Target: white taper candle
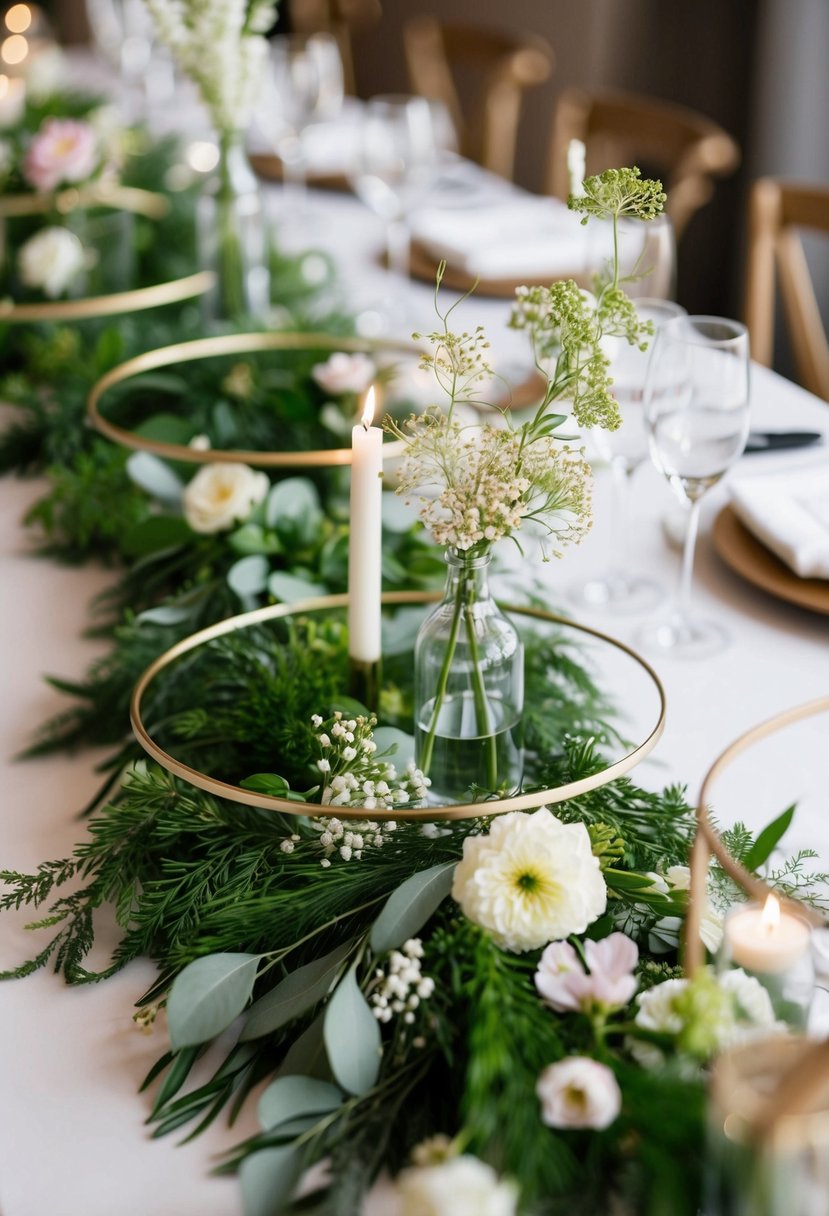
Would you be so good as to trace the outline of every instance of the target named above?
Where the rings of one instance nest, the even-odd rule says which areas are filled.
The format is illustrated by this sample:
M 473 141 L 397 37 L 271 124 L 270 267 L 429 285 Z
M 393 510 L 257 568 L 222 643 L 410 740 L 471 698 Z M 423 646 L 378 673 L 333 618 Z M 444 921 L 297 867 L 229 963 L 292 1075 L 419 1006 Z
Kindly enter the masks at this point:
M 381 603 L 382 519 L 382 430 L 372 425 L 375 392 L 373 386 L 367 392 L 362 421 L 352 429 L 352 447 L 348 589 L 349 600 L 348 609 L 349 653 L 351 658 L 362 663 L 377 662 L 381 656 Z

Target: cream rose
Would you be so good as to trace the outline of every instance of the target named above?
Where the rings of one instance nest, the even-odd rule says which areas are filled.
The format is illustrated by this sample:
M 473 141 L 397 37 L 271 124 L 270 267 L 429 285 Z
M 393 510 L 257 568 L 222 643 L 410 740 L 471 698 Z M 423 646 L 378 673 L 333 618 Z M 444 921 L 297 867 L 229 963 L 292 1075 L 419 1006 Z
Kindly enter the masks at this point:
M 519 953 L 583 932 L 606 909 L 606 885 L 584 824 L 564 824 L 545 807 L 531 814 L 516 812 L 496 817 L 488 834 L 465 839 L 462 858 L 455 870 L 452 895 L 469 919 L 488 931 L 501 948 Z
M 608 1067 L 591 1058 L 574 1056 L 555 1063 L 542 1071 L 535 1090 L 541 1103 L 541 1118 L 544 1123 L 555 1128 L 583 1128 L 602 1129 L 608 1127 L 617 1117 L 621 1108 L 621 1092 L 615 1076 Z
M 58 227 L 45 227 L 23 244 L 18 252 L 17 265 L 20 278 L 25 286 L 42 291 L 51 298 L 61 295 L 85 265 L 85 251 L 78 237 L 66 228 Z
M 93 174 L 99 162 L 96 132 L 89 123 L 68 119 L 49 118 L 45 121 L 30 145 L 24 162 L 23 173 L 26 180 L 39 192 L 44 193 L 53 190 L 62 184 L 82 182 Z
M 265 472 L 257 472 L 245 465 L 234 463 L 216 463 L 203 466 L 184 489 L 182 503 L 186 521 L 194 531 L 207 534 L 225 530 L 246 519 L 252 511 L 267 495 L 270 483 Z
M 517 1189 L 513 1183 L 499 1178 L 493 1169 L 473 1156 L 461 1155 L 431 1166 L 413 1167 L 402 1171 L 397 1180 L 396 1189 L 400 1203 L 399 1216 L 515 1216 L 517 1209 Z

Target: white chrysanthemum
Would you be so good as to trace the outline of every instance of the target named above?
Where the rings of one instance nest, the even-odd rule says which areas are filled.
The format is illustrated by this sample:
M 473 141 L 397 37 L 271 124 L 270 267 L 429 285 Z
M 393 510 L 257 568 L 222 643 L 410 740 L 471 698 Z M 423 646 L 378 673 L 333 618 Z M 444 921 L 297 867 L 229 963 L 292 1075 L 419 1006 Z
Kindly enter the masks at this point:
M 72 281 L 85 267 L 85 251 L 79 238 L 66 228 L 50 226 L 42 229 L 23 244 L 18 253 L 18 270 L 24 286 L 43 291 L 49 298 L 55 298 L 64 293 Z
M 514 1183 L 499 1178 L 494 1169 L 472 1156 L 462 1154 L 435 1165 L 405 1169 L 398 1177 L 396 1187 L 400 1203 L 400 1216 L 516 1216 L 518 1193 Z
M 185 488 L 182 499 L 183 510 L 187 522 L 194 531 L 207 534 L 225 530 L 246 519 L 252 511 L 267 495 L 270 483 L 266 473 L 253 471 L 248 465 L 233 463 L 218 463 L 203 466 Z
M 468 918 L 489 932 L 500 947 L 517 953 L 538 948 L 550 941 L 581 933 L 606 909 L 607 890 L 597 859 L 592 853 L 589 835 L 583 824 L 563 824 L 546 807 L 531 813 L 512 812 L 496 818 L 488 835 L 469 837 L 464 841 L 463 856 L 455 870 L 452 895 Z
M 649 989 L 637 996 L 638 1009 L 635 1019 L 636 1024 L 646 1029 L 667 1034 L 679 1034 L 683 1027 L 683 1019 L 676 1007 L 677 998 L 688 988 L 688 980 L 676 978 L 668 980 Z

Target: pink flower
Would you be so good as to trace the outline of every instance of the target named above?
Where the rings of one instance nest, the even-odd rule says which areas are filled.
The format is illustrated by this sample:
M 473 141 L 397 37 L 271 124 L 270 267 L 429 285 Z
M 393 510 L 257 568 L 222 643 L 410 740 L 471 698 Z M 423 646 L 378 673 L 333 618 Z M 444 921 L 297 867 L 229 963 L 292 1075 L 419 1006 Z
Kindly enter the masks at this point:
M 590 971 L 586 972 L 574 948 L 567 941 L 554 942 L 547 946 L 541 957 L 535 977 L 536 988 L 546 1003 L 557 1012 L 587 1011 L 595 1005 L 613 1009 L 629 1003 L 636 990 L 637 982 L 633 973 L 638 961 L 638 948 L 632 940 L 622 933 L 614 933 L 598 942 L 588 941 L 585 945 L 585 957 Z
M 541 1118 L 546 1125 L 556 1128 L 586 1128 L 603 1129 L 610 1125 L 617 1117 L 621 1108 L 621 1092 L 616 1078 L 608 1067 L 588 1057 L 573 1056 L 551 1065 L 542 1072 L 537 1082 L 536 1093 L 541 1103 Z
M 94 129 L 87 123 L 70 119 L 49 118 L 45 121 L 30 145 L 25 160 L 23 173 L 26 179 L 39 192 L 49 192 L 64 183 L 77 183 L 89 178 L 98 164 L 97 138 Z
M 369 357 L 361 353 L 334 352 L 325 363 L 315 364 L 312 369 L 312 375 L 321 388 L 326 392 L 335 395 L 347 393 L 362 393 L 367 389 L 375 375 L 375 365 Z

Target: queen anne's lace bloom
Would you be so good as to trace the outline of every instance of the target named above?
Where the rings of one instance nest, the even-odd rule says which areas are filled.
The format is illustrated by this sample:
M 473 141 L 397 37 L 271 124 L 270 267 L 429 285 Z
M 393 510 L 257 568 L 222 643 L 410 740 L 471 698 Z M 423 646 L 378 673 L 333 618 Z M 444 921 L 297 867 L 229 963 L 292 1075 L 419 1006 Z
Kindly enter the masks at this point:
M 467 917 L 490 933 L 498 945 L 517 954 L 584 931 L 606 909 L 607 889 L 597 860 L 592 854 L 589 835 L 583 824 L 563 824 L 546 807 L 531 813 L 514 812 L 497 817 L 487 835 L 466 837 L 462 857 L 455 871 L 452 894 Z

